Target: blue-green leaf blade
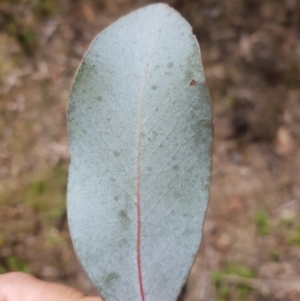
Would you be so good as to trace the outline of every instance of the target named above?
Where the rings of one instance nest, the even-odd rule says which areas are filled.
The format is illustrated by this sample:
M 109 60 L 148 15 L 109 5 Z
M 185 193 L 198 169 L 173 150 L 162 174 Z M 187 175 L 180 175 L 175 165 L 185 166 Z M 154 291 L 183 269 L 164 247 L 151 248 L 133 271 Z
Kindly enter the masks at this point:
M 71 160 L 68 189 L 68 214 L 71 233 L 76 251 L 91 280 L 105 300 L 140 301 L 175 300 L 187 276 L 199 248 L 203 222 L 208 200 L 212 141 L 210 97 L 206 87 L 199 47 L 188 23 L 176 12 L 167 5 L 155 4 L 136 11 L 118 20 L 95 38 L 78 69 L 71 92 L 68 116 L 69 139 Z

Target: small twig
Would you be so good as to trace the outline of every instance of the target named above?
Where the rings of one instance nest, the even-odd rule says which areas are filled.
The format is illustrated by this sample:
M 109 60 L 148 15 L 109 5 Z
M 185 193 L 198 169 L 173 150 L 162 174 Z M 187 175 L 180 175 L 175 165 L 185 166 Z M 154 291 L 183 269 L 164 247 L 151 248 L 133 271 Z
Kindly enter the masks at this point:
M 300 294 L 300 279 L 293 280 L 289 281 L 274 280 L 264 279 L 254 279 L 244 278 L 239 276 L 233 275 L 225 275 L 221 277 L 221 281 L 228 284 L 249 286 L 251 289 L 259 291 L 263 295 L 278 294 L 276 293 L 280 291 L 281 296 L 291 292 Z

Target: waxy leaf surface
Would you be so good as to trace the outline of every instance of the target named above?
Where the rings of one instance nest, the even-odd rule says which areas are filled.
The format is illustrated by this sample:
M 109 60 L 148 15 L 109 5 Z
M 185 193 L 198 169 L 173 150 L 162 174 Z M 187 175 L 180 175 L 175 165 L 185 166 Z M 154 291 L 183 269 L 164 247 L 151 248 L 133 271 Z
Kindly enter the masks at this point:
M 207 89 L 198 44 L 189 24 L 174 10 L 163 4 L 154 4 L 138 10 L 120 19 L 98 35 L 92 43 L 78 70 L 72 87 L 68 115 L 68 126 L 71 161 L 68 188 L 68 214 L 71 233 L 76 252 L 90 278 L 104 299 L 108 301 L 174 301 L 186 279 L 200 245 L 203 221 L 207 206 L 211 161 L 211 143 L 212 139 L 210 98 Z

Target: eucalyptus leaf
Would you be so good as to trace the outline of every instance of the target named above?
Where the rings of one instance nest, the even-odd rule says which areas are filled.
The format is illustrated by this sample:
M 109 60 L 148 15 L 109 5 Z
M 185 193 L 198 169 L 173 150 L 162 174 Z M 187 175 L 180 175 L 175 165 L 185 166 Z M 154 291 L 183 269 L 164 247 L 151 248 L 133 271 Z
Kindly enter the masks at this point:
M 91 280 L 103 298 L 108 301 L 175 301 L 185 281 L 199 248 L 204 218 L 207 206 L 211 163 L 211 150 L 212 138 L 210 97 L 206 85 L 198 44 L 190 26 L 176 11 L 164 4 L 154 4 L 138 10 L 120 19 L 99 34 L 92 43 L 77 71 L 71 92 L 68 116 L 68 125 L 71 160 L 68 187 L 68 215 L 71 234 L 76 252 Z

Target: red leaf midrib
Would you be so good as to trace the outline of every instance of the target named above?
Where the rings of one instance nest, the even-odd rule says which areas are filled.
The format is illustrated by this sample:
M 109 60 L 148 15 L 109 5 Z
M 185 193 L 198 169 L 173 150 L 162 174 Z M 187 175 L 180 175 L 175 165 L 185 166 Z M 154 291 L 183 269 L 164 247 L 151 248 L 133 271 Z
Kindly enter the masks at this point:
M 140 127 L 139 125 L 138 145 L 137 166 L 137 258 L 138 276 L 140 291 L 142 301 L 145 301 L 143 283 L 142 275 L 141 258 L 141 207 L 140 186 L 140 147 L 141 141 L 140 136 Z
M 141 93 L 139 99 L 139 109 L 138 126 L 137 149 L 137 190 L 136 194 L 137 198 L 137 259 L 138 279 L 141 297 L 141 301 L 145 301 L 145 296 L 144 292 L 142 272 L 141 253 L 141 190 L 141 170 L 140 166 L 141 144 L 142 120 L 142 112 L 144 92 L 145 80 L 146 75 L 147 71 L 147 65 L 144 71 L 144 73 L 142 84 L 142 88 Z

